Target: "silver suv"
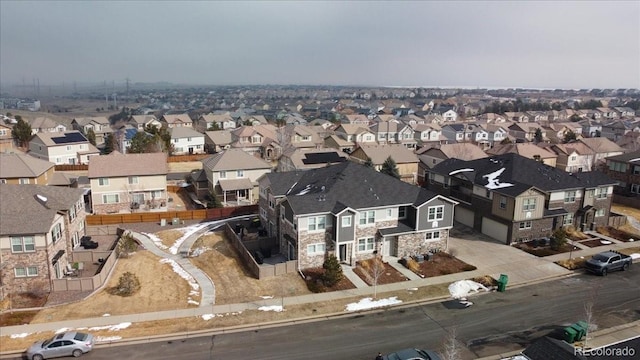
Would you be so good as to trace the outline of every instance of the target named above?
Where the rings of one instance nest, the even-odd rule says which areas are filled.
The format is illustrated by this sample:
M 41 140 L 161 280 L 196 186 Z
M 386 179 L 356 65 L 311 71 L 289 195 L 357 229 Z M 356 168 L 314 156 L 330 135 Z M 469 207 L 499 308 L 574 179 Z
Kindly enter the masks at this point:
M 94 343 L 94 337 L 90 334 L 79 332 L 71 331 L 58 334 L 47 340 L 37 342 L 27 349 L 26 355 L 29 360 L 40 360 L 58 357 L 71 356 L 78 357 L 92 350 Z

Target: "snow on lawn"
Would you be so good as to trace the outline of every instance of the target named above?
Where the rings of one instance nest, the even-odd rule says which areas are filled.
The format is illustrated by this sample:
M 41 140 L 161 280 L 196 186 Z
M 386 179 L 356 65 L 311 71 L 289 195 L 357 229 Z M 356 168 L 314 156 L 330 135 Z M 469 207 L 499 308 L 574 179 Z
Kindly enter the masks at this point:
M 397 299 L 398 298 L 394 296 L 386 299 L 373 300 L 372 298 L 366 298 L 362 299 L 357 303 L 353 303 L 347 304 L 345 311 L 354 311 L 363 310 L 381 307 L 393 305 L 398 304 L 403 302 Z
M 62 328 L 61 328 L 56 331 L 55 330 L 55 334 L 58 334 L 63 333 L 74 329 L 70 328 L 64 327 Z
M 155 245 L 159 248 L 165 250 L 169 248 L 163 244 L 161 239 L 155 235 L 150 233 L 141 233 L 146 236 L 153 241 Z
M 455 299 L 459 299 L 464 298 L 468 295 L 479 292 L 480 290 L 489 291 L 485 286 L 479 283 L 469 280 L 461 280 L 453 283 L 449 285 L 448 289 L 451 295 Z
M 194 291 L 198 291 L 199 290 L 199 286 L 198 284 L 192 276 L 181 267 L 178 263 L 171 259 L 165 258 L 164 258 L 159 261 L 162 263 L 167 263 L 171 265 L 173 269 L 174 273 L 175 272 L 181 277 L 187 281 Z
M 190 256 L 193 257 L 197 257 L 206 252 L 210 250 L 212 250 L 212 248 L 208 247 L 200 247 L 193 250 L 192 251 Z
M 11 339 L 22 338 L 26 337 L 32 334 L 30 333 L 21 333 L 17 334 L 14 334 L 10 335 L 10 337 Z
M 195 306 L 199 305 L 199 302 L 194 300 L 190 298 L 189 298 L 187 302 L 188 304 L 197 305 Z
M 635 260 L 636 259 L 640 259 L 640 253 L 633 253 L 629 255 L 631 256 L 631 258 Z
M 110 342 L 123 339 L 119 336 L 104 337 L 100 336 L 95 336 L 94 339 L 96 343 L 101 343 Z
M 604 245 L 608 245 L 613 243 L 610 241 L 604 240 L 600 240 L 600 243 Z
M 94 327 L 89 328 L 88 330 L 93 331 L 103 330 L 116 331 L 128 328 L 130 325 L 131 327 L 131 322 L 124 322 L 119 324 L 113 325 L 102 326 Z
M 283 307 L 279 305 L 274 305 L 270 306 L 262 306 L 258 308 L 258 310 L 263 311 L 271 311 L 280 312 L 284 311 Z
M 232 315 L 238 315 L 242 314 L 241 310 L 240 312 L 235 312 L 223 314 L 204 314 L 201 316 L 203 320 L 207 321 L 217 317 L 222 317 Z
M 271 299 L 274 297 L 272 296 L 259 296 L 263 299 Z
M 175 229 L 184 233 L 180 238 L 175 241 L 173 245 L 169 248 L 169 252 L 173 254 L 177 254 L 180 246 L 184 241 L 195 233 L 206 227 L 210 225 L 210 223 L 199 223 L 201 224 L 193 225 L 188 227 L 177 229 Z

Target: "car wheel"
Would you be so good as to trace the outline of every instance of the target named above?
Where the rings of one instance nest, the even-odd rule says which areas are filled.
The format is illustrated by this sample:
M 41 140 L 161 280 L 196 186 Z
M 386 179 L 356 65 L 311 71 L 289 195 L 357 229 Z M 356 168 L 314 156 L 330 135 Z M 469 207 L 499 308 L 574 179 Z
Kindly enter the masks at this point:
M 81 350 L 77 349 L 75 349 L 72 353 L 73 357 L 79 357 L 84 353 Z
M 607 276 L 607 272 L 608 272 L 606 268 L 602 270 L 602 276 Z
M 629 264 L 627 263 L 626 262 L 623 266 L 622 270 L 625 271 L 627 271 L 629 268 Z
M 36 354 L 32 356 L 32 360 L 42 360 L 44 359 L 42 355 L 38 354 Z

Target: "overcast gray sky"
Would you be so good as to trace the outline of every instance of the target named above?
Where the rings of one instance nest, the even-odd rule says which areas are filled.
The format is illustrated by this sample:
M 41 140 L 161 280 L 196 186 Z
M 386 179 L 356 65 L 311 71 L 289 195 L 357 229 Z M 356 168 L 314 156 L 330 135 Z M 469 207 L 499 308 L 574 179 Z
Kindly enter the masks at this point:
M 340 2 L 336 1 L 254 1 L 250 2 L 124 1 L 0 1 L 0 82 L 5 85 L 38 79 L 41 84 L 54 85 L 64 82 L 123 82 L 126 77 L 135 82 L 165 81 L 182 84 L 232 85 L 237 84 L 316 84 L 339 85 L 517 87 L 560 88 L 640 88 L 640 1 L 586 1 L 471 1 L 467 2 L 409 1 Z

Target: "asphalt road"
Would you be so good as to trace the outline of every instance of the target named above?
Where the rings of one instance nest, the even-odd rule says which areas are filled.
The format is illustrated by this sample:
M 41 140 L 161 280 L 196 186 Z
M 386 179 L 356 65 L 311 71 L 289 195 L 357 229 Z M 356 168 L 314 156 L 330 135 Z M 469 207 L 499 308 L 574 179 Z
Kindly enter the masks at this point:
M 454 308 L 452 302 L 447 302 L 353 315 L 331 320 L 276 328 L 158 343 L 97 349 L 83 358 L 89 359 L 318 359 L 372 360 L 378 351 L 387 352 L 406 347 L 419 347 L 439 350 L 448 330 L 454 328 L 463 351 L 463 359 L 470 359 L 522 348 L 540 336 L 556 331 L 584 317 L 584 303 L 594 298 L 594 323 L 603 328 L 640 319 L 640 268 L 626 272 L 612 273 L 606 278 L 590 275 L 582 275 L 516 289 L 509 289 L 504 293 L 490 293 L 472 297 L 473 306 L 466 308 Z

